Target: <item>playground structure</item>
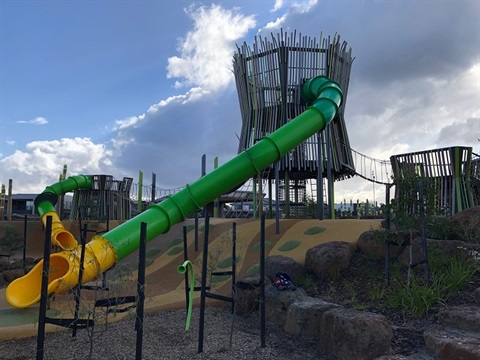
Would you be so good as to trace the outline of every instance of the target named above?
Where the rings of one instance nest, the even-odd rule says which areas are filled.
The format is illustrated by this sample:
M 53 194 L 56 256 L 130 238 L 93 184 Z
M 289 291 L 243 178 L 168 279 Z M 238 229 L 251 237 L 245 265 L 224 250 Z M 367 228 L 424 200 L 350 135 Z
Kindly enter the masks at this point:
M 259 188 L 255 193 L 262 194 L 260 185 L 263 180 L 268 181 L 269 199 L 274 198 L 283 205 L 283 211 L 287 218 L 295 214 L 296 205 L 305 204 L 307 196 L 307 180 L 311 180 L 317 186 L 311 195 L 318 200 L 320 213 L 319 217 L 323 218 L 324 190 L 327 195 L 330 216 L 334 214 L 333 182 L 354 176 L 354 167 L 344 117 L 344 108 L 348 89 L 350 72 L 353 60 L 351 51 L 346 42 L 340 43 L 340 36 L 312 38 L 294 32 L 287 35 L 283 31 L 270 39 L 256 38 L 252 49 L 245 43 L 235 52 L 233 65 L 242 119 L 242 125 L 238 153 L 249 148 L 262 138 L 270 134 L 306 110 L 307 104 L 301 95 L 301 86 L 308 79 L 320 75 L 325 76 L 339 84 L 343 92 L 344 100 L 337 114 L 327 127 L 325 132 L 312 133 L 304 142 L 300 143 L 260 174 L 256 182 Z M 327 190 L 323 188 L 323 178 L 327 179 Z M 275 183 L 275 196 L 271 189 Z M 276 209 L 275 214 L 281 213 Z
M 340 43 L 339 37 L 318 40 L 292 34 L 289 38 L 283 33 L 270 41 L 257 39 L 253 51 L 245 43 L 234 56 L 234 69 L 242 116 L 242 130 L 239 148 L 240 154 L 230 161 L 158 203 L 154 204 L 134 218 L 101 235 L 97 235 L 87 244 L 84 283 L 93 280 L 138 248 L 140 223 L 148 223 L 147 242 L 159 234 L 167 233 L 172 225 L 182 221 L 219 197 L 237 192 L 240 185 L 251 179 L 259 186 L 258 193 L 262 194 L 261 183 L 268 180 L 270 195 L 274 179 L 278 204 L 283 201 L 287 218 L 290 210 L 290 202 L 301 203 L 306 197 L 306 180 L 316 180 L 318 186 L 316 190 L 319 212 L 323 211 L 323 177 L 328 179 L 329 216 L 334 216 L 333 182 L 357 175 L 376 183 L 392 186 L 388 176 L 389 163 L 368 158 L 375 168 L 367 171 L 362 164 L 367 157 L 350 148 L 343 115 L 350 70 L 353 59 L 345 43 Z M 128 219 L 130 215 L 132 179 L 128 177 L 118 182 L 108 175 L 72 176 L 46 188 L 36 199 L 35 205 L 44 225 L 48 216 L 53 218 L 52 243 L 65 251 L 51 255 L 52 274 L 49 279 L 48 294 L 66 292 L 77 284 L 80 259 L 77 241 L 63 226 L 56 208 L 57 201 L 67 192 L 75 191 L 71 219 Z M 467 192 L 467 174 L 475 172 L 478 180 L 478 161 L 473 161 L 471 148 L 452 148 L 448 156 L 446 151 L 428 151 L 423 155 L 398 155 L 391 158 L 394 175 L 400 177 L 405 168 L 423 169 L 421 175 L 437 177 L 441 190 L 440 203 L 454 212 L 479 203 L 478 182 L 471 192 Z M 7 290 L 7 299 L 12 306 L 21 308 L 30 306 L 40 299 L 41 261 L 27 274 L 11 283 Z M 137 197 L 142 201 L 140 184 Z M 157 198 L 152 188 L 152 202 Z
M 324 129 L 327 124 L 335 118 L 342 103 L 342 92 L 339 85 L 323 76 L 319 76 L 307 80 L 301 89 L 303 99 L 310 105 L 304 112 L 235 157 L 231 160 L 160 203 L 152 206 L 132 219 L 101 235 L 97 235 L 87 244 L 83 266 L 83 283 L 94 280 L 129 254 L 138 249 L 140 240 L 140 223 L 148 223 L 147 242 L 160 234 L 168 232 L 172 225 L 182 221 L 188 216 L 216 198 L 245 182 L 279 159 L 314 134 Z M 43 221 L 52 217 L 52 243 L 65 250 L 51 255 L 49 259 L 51 269 L 48 280 L 48 294 L 52 295 L 68 291 L 78 284 L 80 261 L 79 256 L 81 252 L 74 237 L 63 227 L 59 218 L 55 211 L 55 204 L 59 196 L 77 189 L 92 189 L 93 177 L 80 175 L 66 179 L 46 188 L 36 199 L 36 208 Z M 29 307 L 40 300 L 43 259 L 26 275 L 13 281 L 7 288 L 6 297 L 10 305 L 20 308 Z
M 435 208 L 440 210 L 441 215 L 451 216 L 463 210 L 480 204 L 479 179 L 479 158 L 473 159 L 473 151 L 471 147 L 464 147 L 456 146 L 452 147 L 416 152 L 391 156 L 391 163 L 394 177 L 401 179 L 412 175 L 433 180 L 435 187 Z M 400 189 L 395 188 L 395 199 L 402 196 Z
M 130 219 L 131 215 L 131 209 L 130 192 L 133 179 L 125 176 L 121 181 L 115 180 L 111 175 L 94 175 L 92 178 L 92 186 L 87 189 L 79 189 L 74 192 L 74 196 L 72 202 L 72 210 L 70 213 L 70 220 L 88 220 L 92 219 L 97 220 L 121 220 Z

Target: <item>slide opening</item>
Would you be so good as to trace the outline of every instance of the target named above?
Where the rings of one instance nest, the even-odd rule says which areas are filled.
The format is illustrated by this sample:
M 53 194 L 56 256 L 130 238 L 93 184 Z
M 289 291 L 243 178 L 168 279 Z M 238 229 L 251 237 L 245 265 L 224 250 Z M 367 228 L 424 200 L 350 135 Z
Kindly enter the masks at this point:
M 73 235 L 70 232 L 66 231 L 60 231 L 59 233 L 55 235 L 55 237 L 56 241 L 61 248 L 67 250 L 71 250 L 77 246 L 77 242 Z
M 68 260 L 64 257 L 62 256 L 55 256 L 55 254 L 51 254 L 53 255 L 50 258 L 50 270 L 49 274 L 48 281 L 49 284 L 53 282 L 55 280 L 64 277 L 69 272 L 70 268 L 70 264 Z

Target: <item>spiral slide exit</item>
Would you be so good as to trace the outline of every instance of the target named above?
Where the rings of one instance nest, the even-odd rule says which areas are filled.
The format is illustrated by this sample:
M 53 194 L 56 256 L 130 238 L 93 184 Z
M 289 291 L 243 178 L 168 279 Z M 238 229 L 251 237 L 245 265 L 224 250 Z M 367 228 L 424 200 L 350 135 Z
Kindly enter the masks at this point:
M 181 191 L 152 206 L 132 219 L 104 234 L 95 236 L 86 246 L 84 265 L 83 283 L 94 280 L 120 260 L 138 249 L 140 241 L 140 224 L 144 221 L 147 225 L 147 241 L 170 230 L 171 226 L 182 221 L 188 216 L 231 189 L 244 182 L 276 161 L 317 132 L 323 130 L 326 126 L 337 114 L 343 98 L 339 85 L 325 77 L 321 76 L 307 80 L 302 87 L 302 96 L 310 105 L 304 112 L 277 130 L 213 171 L 204 176 Z M 37 197 L 36 204 L 37 211 L 45 223 L 48 216 L 52 216 L 52 243 L 61 247 L 64 251 L 50 255 L 50 272 L 48 280 L 48 295 L 66 292 L 78 284 L 81 247 L 74 238 L 63 226 L 54 210 L 54 205 L 61 194 L 78 189 L 89 189 L 92 184 L 92 177 L 81 175 L 72 177 L 46 188 L 44 192 Z M 26 275 L 13 281 L 7 288 L 6 295 L 9 304 L 18 308 L 27 308 L 40 300 L 43 259 Z

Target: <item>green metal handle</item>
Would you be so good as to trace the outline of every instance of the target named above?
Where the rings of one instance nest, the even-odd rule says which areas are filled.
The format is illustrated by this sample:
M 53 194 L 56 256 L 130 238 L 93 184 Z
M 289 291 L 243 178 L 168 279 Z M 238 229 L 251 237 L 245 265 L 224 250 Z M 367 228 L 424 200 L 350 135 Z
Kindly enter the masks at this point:
M 190 272 L 190 276 L 189 303 L 189 307 L 188 305 L 186 324 L 185 330 L 188 331 L 190 327 L 191 317 L 193 305 L 194 289 L 194 280 L 195 282 L 194 274 L 193 265 L 190 260 L 186 260 L 183 264 L 178 266 L 177 268 L 177 272 L 181 274 L 185 274 L 188 270 Z

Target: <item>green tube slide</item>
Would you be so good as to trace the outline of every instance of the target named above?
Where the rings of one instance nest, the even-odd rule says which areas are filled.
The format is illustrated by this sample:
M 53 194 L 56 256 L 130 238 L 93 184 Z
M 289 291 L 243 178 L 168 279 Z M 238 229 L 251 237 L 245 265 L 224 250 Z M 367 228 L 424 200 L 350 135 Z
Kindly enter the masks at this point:
M 169 231 L 172 225 L 180 222 L 207 204 L 255 175 L 319 131 L 323 130 L 336 115 L 343 100 L 342 92 L 339 86 L 325 77 L 319 76 L 306 81 L 302 88 L 302 96 L 310 105 L 303 113 L 237 156 L 172 196 L 159 203 L 150 207 L 132 219 L 102 235 L 96 235 L 88 244 L 86 253 L 84 283 L 95 279 L 119 261 L 139 248 L 140 238 L 140 223 L 147 223 L 147 241 Z M 56 271 L 55 275 L 50 275 L 48 290 L 49 294 L 67 291 L 77 284 L 79 263 L 78 255 L 80 252 L 78 247 L 72 251 L 66 251 L 51 255 L 51 263 Z M 41 262 L 28 274 L 12 282 L 7 289 L 7 299 L 13 307 L 27 307 L 40 300 L 40 294 L 35 290 L 24 291 L 26 287 L 40 289 L 31 285 L 41 281 Z M 78 188 L 91 188 L 91 179 L 87 175 L 68 179 L 46 189 L 44 199 L 40 199 L 37 206 L 39 213 L 51 214 L 51 204 L 47 199 Z M 72 249 L 72 243 L 62 246 L 67 250 Z
M 34 205 L 44 225 L 46 225 L 46 218 L 51 215 L 52 219 L 52 244 L 60 247 L 66 250 L 71 250 L 77 246 L 77 242 L 73 235 L 65 229 L 55 209 L 55 204 L 57 203 L 58 197 L 74 190 L 83 189 L 90 189 L 92 186 L 92 179 L 90 176 L 78 175 L 66 179 L 48 187 L 39 195 L 35 198 Z
M 312 104 L 306 111 L 234 158 L 201 178 L 181 191 L 169 197 L 161 203 L 152 206 L 131 220 L 117 227 L 102 236 L 112 244 L 119 260 L 138 249 L 140 236 L 140 223 L 145 221 L 148 225 L 147 230 L 147 242 L 159 234 L 168 232 L 171 226 L 182 221 L 197 210 L 233 188 L 244 182 L 277 160 L 326 126 L 336 115 L 342 100 L 342 93 L 339 86 L 325 77 L 317 77 L 307 81 L 302 88 L 302 96 Z

